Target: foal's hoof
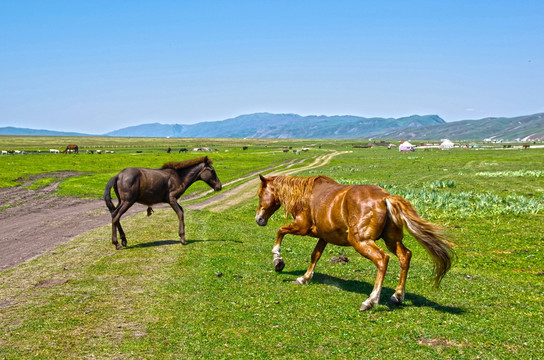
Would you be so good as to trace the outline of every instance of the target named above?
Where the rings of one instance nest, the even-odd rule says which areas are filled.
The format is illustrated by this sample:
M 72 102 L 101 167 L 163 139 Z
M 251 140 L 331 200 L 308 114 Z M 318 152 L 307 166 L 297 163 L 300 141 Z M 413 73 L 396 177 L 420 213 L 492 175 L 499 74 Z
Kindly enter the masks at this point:
M 284 269 L 285 265 L 285 264 L 282 258 L 279 258 L 274 260 L 275 271 L 277 272 L 281 272 Z
M 186 242 L 185 238 L 180 238 L 180 241 L 182 245 L 186 245 Z

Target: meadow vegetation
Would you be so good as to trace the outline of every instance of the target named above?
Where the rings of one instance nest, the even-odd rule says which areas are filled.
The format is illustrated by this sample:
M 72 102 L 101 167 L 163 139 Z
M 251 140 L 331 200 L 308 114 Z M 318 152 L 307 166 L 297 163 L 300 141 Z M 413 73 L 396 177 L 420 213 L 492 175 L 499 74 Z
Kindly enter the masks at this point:
M 62 180 L 57 194 L 99 199 L 108 178 L 127 166 L 159 167 L 164 162 L 209 155 L 224 184 L 257 170 L 317 156 L 331 150 L 352 151 L 333 158 L 331 162 L 323 167 L 298 173 L 302 176 L 324 174 L 346 184 L 378 184 L 390 192 L 407 198 L 426 219 L 443 225 L 455 244 L 457 259 L 438 290 L 432 288 L 432 261 L 408 233 L 404 242 L 413 253 L 405 303 L 395 308 L 387 303 L 398 281 L 398 260 L 392 255 L 379 306 L 367 312 L 358 312 L 362 301 L 370 294 L 376 274 L 375 266 L 351 249 L 328 245 L 317 267 L 312 284 L 302 286 L 291 283 L 305 272 L 316 240 L 309 237 L 286 236 L 281 250 L 286 266 L 282 273 L 274 273 L 271 250 L 277 229 L 286 222 L 282 210 L 278 211 L 264 229 L 255 224 L 256 197 L 220 213 L 203 210 L 186 210 L 187 246 L 181 246 L 177 234 L 177 221 L 170 209 L 158 210 L 152 218 L 140 213 L 122 222 L 129 238 L 128 248 L 117 252 L 111 244 L 111 225 L 81 235 L 38 258 L 0 273 L 0 358 L 13 359 L 43 358 L 190 359 L 204 358 L 263 359 L 275 358 L 298 359 L 328 358 L 365 359 L 449 358 L 456 359 L 536 359 L 542 355 L 544 312 L 544 250 L 544 184 L 540 175 L 544 149 L 514 150 L 495 149 L 400 152 L 382 147 L 367 149 L 352 149 L 353 141 L 300 140 L 128 139 L 0 137 L 0 145 L 36 150 L 72 143 L 114 149 L 115 154 L 60 154 L 38 153 L 0 157 L 0 187 L 15 186 L 43 173 L 40 184 L 29 180 L 27 186 L 42 186 L 55 180 L 55 171 L 77 171 L 80 175 Z M 180 147 L 216 147 L 218 151 L 210 153 L 176 153 Z M 307 153 L 282 152 L 283 146 L 310 149 Z M 329 262 L 343 253 L 350 259 L 346 264 Z M 506 176 L 481 175 L 505 172 Z

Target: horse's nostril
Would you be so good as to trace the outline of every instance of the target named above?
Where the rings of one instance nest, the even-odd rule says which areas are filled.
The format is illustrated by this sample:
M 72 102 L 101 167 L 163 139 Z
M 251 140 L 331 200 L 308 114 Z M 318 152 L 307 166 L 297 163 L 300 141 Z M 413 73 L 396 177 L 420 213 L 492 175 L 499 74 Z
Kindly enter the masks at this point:
M 267 220 L 264 217 L 260 216 L 256 216 L 255 221 L 256 219 L 257 224 L 260 226 L 265 226 L 267 224 Z

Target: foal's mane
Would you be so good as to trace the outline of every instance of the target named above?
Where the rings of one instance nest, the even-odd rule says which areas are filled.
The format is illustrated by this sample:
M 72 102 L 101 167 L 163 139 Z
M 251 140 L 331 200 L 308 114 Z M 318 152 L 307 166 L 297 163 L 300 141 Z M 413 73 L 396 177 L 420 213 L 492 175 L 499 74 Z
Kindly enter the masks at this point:
M 273 179 L 273 183 L 276 195 L 285 209 L 286 215 L 309 209 L 309 202 L 313 189 L 313 187 L 317 179 L 330 179 L 324 176 L 305 177 L 283 176 L 278 176 Z
M 202 157 L 188 160 L 180 162 L 170 162 L 163 164 L 162 168 L 160 169 L 169 169 L 178 170 L 182 169 L 199 164 L 200 163 L 204 162 L 208 165 L 212 164 L 212 161 L 207 157 L 209 156 L 204 156 Z

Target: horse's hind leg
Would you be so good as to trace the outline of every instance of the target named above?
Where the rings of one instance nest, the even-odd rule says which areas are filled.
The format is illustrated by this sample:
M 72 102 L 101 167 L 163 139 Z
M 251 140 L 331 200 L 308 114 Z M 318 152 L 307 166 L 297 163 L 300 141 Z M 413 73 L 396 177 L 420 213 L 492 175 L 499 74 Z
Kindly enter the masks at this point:
M 405 295 L 405 287 L 407 275 L 410 266 L 411 254 L 410 250 L 407 249 L 402 242 L 403 234 L 403 229 L 392 224 L 389 224 L 382 235 L 388 249 L 399 258 L 400 269 L 399 283 L 394 294 L 392 296 L 390 300 L 392 305 L 399 305 L 403 302 Z
M 124 231 L 119 220 L 117 224 L 117 228 L 118 230 L 120 235 L 121 241 L 122 246 L 126 247 L 127 245 L 127 241 L 126 236 Z
M 122 245 L 126 247 L 127 245 L 127 241 L 123 230 L 120 223 L 120 219 L 123 214 L 135 203 L 133 202 L 121 202 L 112 214 L 112 243 L 115 245 L 117 250 L 123 249 L 122 248 L 117 239 L 117 230 L 118 228 L 121 236 Z
M 320 239 L 317 243 L 311 256 L 311 262 L 308 269 L 305 274 L 301 277 L 297 278 L 295 282 L 297 284 L 305 284 L 309 282 L 312 278 L 314 273 L 314 269 L 317 262 L 321 256 L 323 251 L 327 244 L 326 240 Z
M 363 311 L 367 310 L 378 304 L 382 288 L 384 278 L 387 268 L 389 257 L 390 256 L 377 246 L 372 239 L 359 241 L 355 240 L 349 233 L 348 238 L 353 238 L 350 242 L 356 251 L 373 262 L 377 268 L 377 275 L 373 290 L 367 300 L 362 303 L 360 310 Z

